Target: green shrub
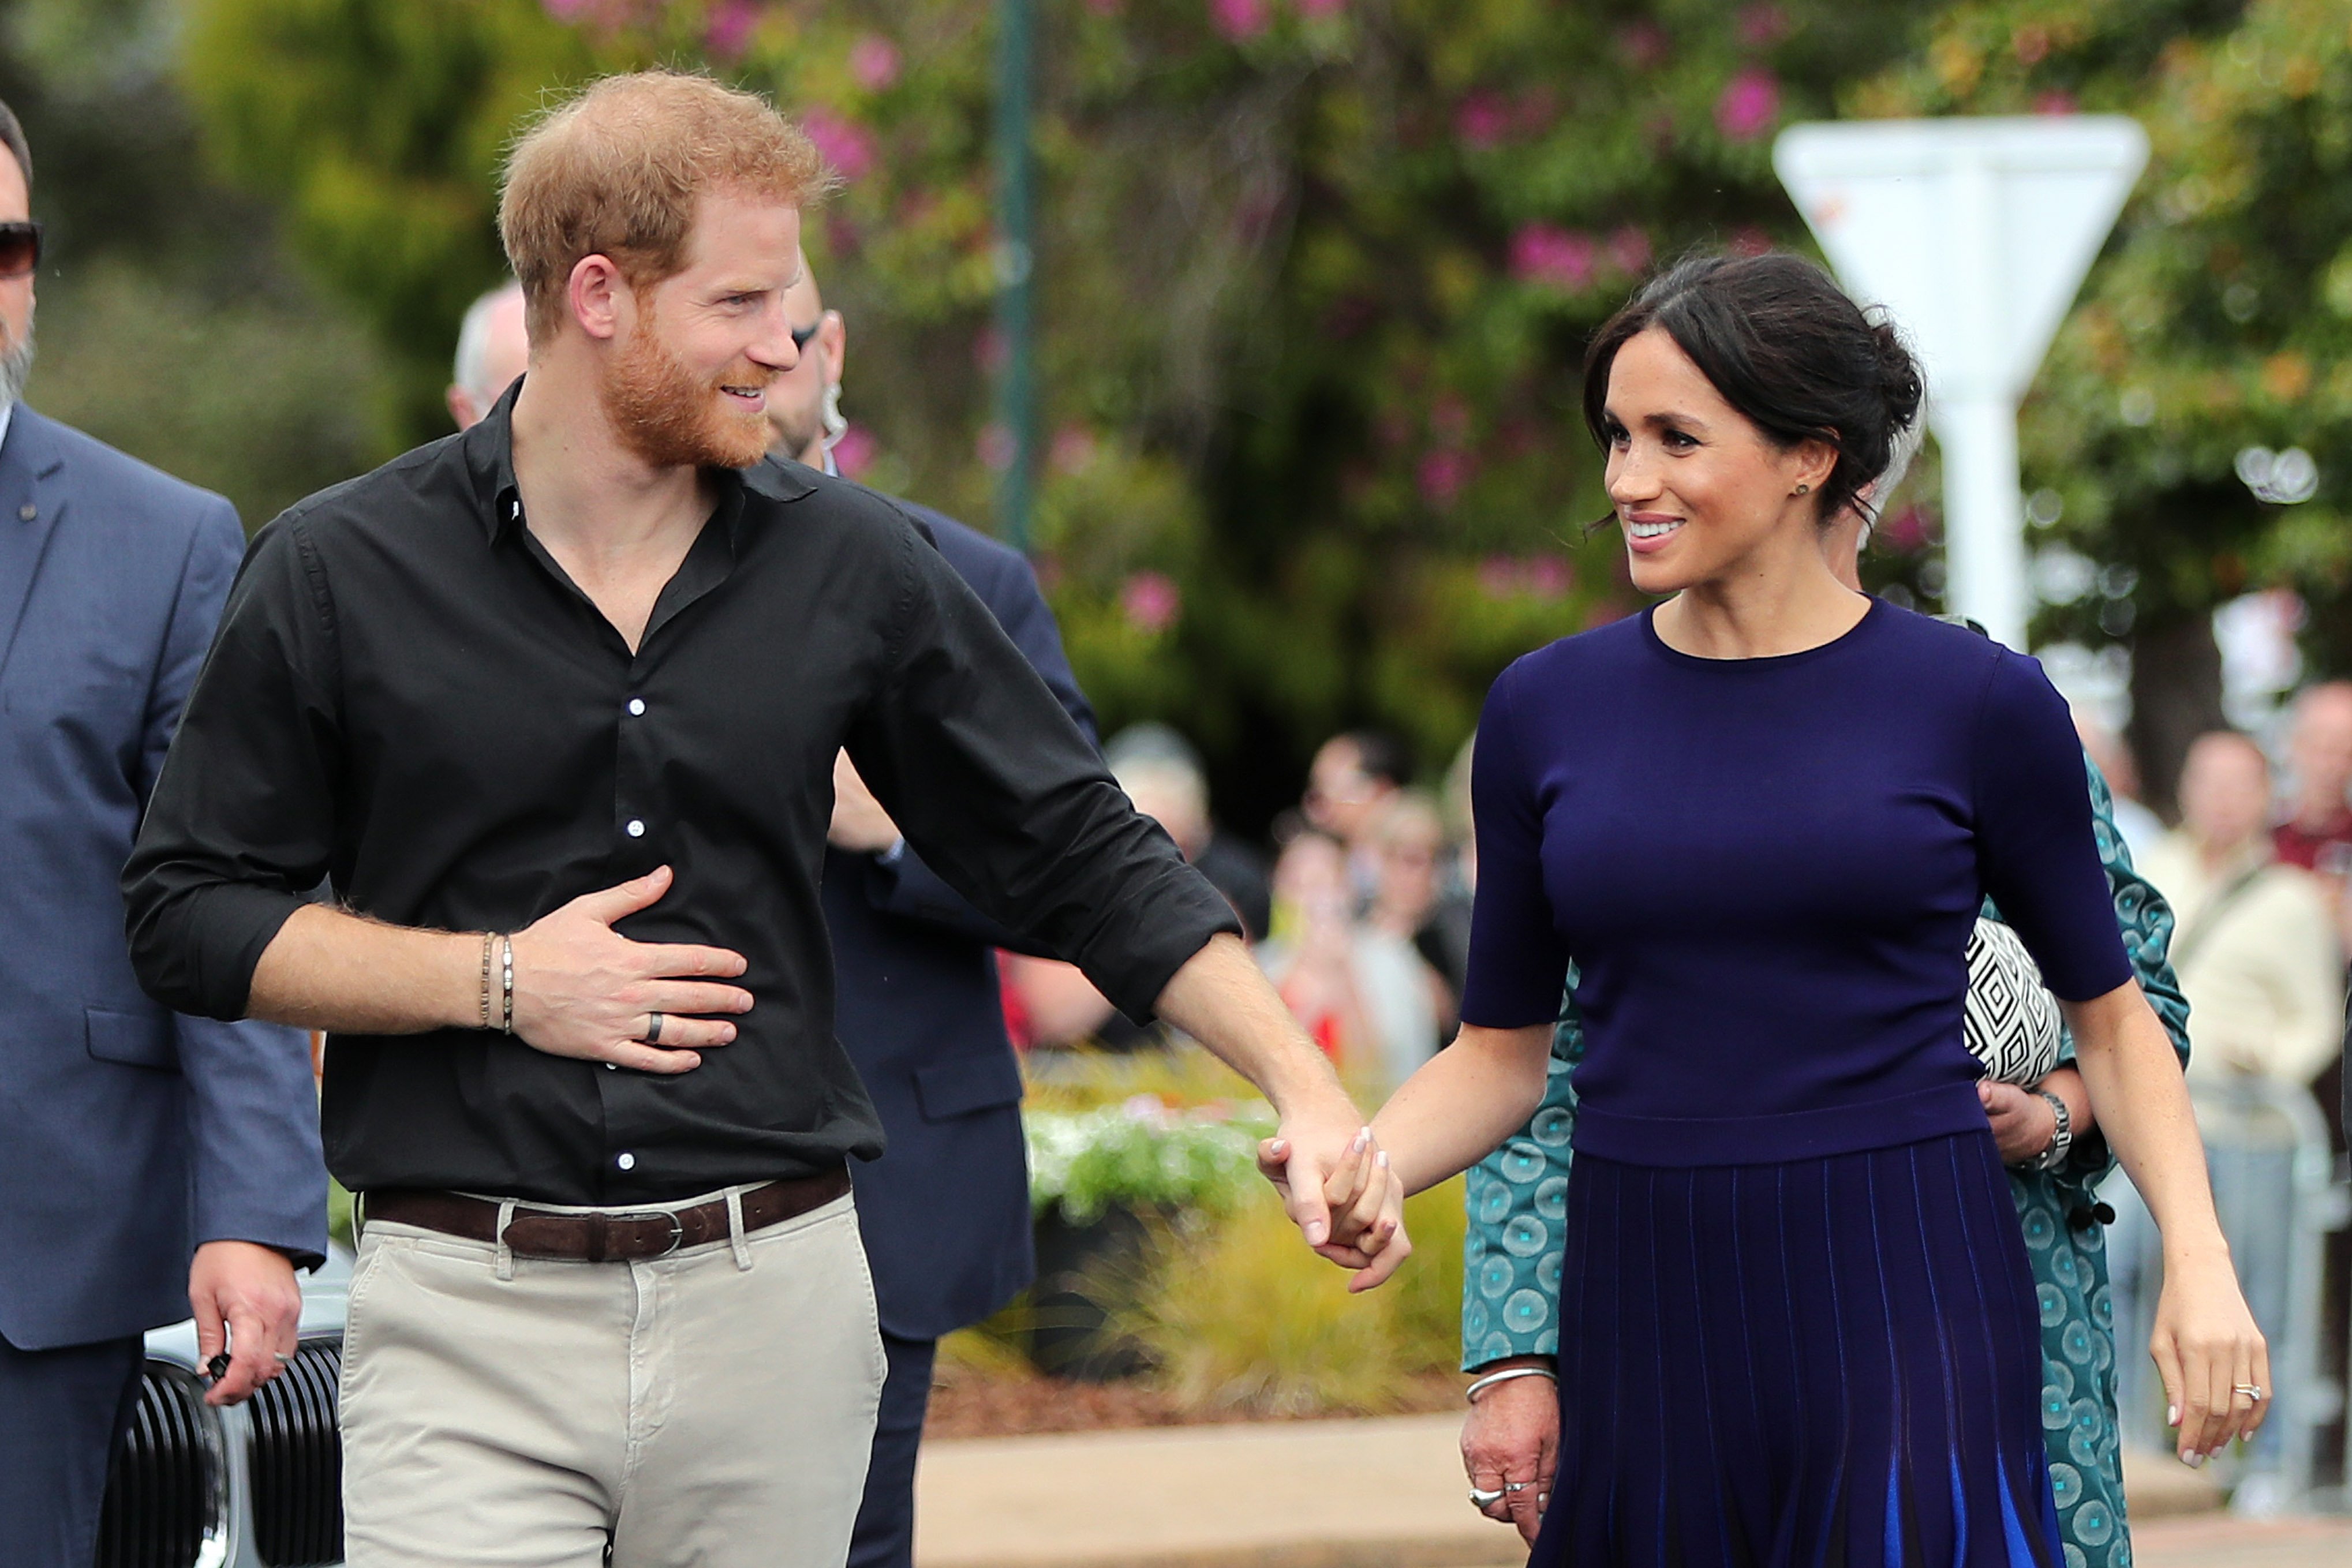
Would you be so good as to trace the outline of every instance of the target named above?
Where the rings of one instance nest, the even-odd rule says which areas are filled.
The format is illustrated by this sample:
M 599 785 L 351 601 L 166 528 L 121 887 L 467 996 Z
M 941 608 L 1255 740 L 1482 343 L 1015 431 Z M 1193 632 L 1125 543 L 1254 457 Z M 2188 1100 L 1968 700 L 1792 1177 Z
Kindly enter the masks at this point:
M 1406 1220 L 1416 1249 L 1398 1278 L 1375 1291 L 1350 1296 L 1345 1272 L 1308 1252 L 1272 1190 L 1265 1189 L 1223 1219 L 1163 1228 L 1133 1299 L 1119 1303 L 1118 1324 L 1147 1349 L 1165 1386 L 1188 1408 L 1254 1415 L 1377 1413 L 1399 1408 L 1411 1380 L 1452 1369 L 1457 1361 L 1464 1201 L 1457 1179 L 1409 1202 Z

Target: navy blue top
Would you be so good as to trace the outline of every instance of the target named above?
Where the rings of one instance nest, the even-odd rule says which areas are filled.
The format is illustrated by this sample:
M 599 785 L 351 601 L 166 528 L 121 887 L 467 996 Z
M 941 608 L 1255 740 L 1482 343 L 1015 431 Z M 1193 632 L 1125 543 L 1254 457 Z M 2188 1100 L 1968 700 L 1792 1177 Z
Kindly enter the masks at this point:
M 1972 632 L 1874 601 L 1854 629 L 1823 646 L 1780 657 L 1711 661 L 1676 653 L 1656 636 L 1648 612 L 1549 645 L 1514 663 L 1489 692 L 1476 743 L 1474 796 L 1479 872 L 1463 1019 L 1489 1028 L 1551 1027 L 1571 957 L 1590 1044 L 1573 1082 L 1580 1102 L 1573 1147 L 1619 1161 L 1684 1166 L 1789 1160 L 1891 1145 L 1986 1126 L 1962 1030 L 1967 937 L 1986 895 L 1993 896 L 2062 999 L 2088 1000 L 2131 979 L 2094 837 L 2083 758 L 2065 706 L 2034 662 Z

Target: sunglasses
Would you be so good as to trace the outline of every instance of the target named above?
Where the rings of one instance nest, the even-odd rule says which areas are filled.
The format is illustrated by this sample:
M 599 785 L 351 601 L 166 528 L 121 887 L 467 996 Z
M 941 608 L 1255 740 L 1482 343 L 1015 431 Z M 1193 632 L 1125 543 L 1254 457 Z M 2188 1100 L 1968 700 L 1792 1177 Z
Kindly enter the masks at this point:
M 29 275 L 37 269 L 41 258 L 43 229 L 41 223 L 30 221 L 0 222 L 0 278 L 13 279 Z
M 809 345 L 821 330 L 823 324 L 822 317 L 803 328 L 790 328 L 790 334 L 797 353 L 805 353 Z

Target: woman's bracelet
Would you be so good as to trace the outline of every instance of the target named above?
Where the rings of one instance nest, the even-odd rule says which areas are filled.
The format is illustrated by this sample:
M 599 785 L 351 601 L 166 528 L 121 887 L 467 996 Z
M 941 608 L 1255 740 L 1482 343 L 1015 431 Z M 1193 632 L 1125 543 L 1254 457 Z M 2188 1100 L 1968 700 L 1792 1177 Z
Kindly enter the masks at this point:
M 1558 1382 L 1555 1370 L 1537 1365 L 1519 1365 L 1503 1369 L 1476 1378 L 1465 1391 L 1465 1399 L 1474 1406 L 1483 1391 L 1500 1383 L 1528 1376 L 1541 1376 Z
M 499 939 L 502 946 L 502 1003 L 499 1027 L 502 1032 L 510 1036 L 514 1031 L 514 954 L 511 936 L 502 936 Z

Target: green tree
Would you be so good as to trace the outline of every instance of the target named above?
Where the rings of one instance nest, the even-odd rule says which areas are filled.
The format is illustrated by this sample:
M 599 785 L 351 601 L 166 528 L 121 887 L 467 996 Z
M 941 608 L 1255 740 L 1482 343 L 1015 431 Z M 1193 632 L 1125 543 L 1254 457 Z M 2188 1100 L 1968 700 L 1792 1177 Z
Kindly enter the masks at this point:
M 2027 488 L 2049 493 L 2037 516 L 2054 518 L 2048 538 L 2105 565 L 2104 591 L 2044 609 L 2037 631 L 2135 646 L 2135 735 L 2153 791 L 2165 800 L 2188 738 L 2222 719 L 2210 612 L 2221 601 L 2255 586 L 2294 587 L 2312 606 L 2309 653 L 2325 673 L 2352 665 L 2352 19 L 2332 0 L 1990 0 L 1953 7 L 1938 19 L 1920 59 L 1853 91 L 1847 102 L 1861 114 L 2103 110 L 2135 114 L 2152 138 L 2151 165 L 2052 351 L 2021 420 Z M 2315 456 L 2316 490 L 2294 503 L 2260 497 L 2238 472 L 2240 455 L 2299 448 Z
M 178 16 L 170 0 L 7 0 L 0 5 L 0 94 L 25 123 L 35 162 L 34 213 L 47 226 L 46 261 L 37 285 L 40 357 L 27 396 L 38 407 L 171 472 L 228 495 L 249 524 L 373 461 L 377 453 L 367 406 L 376 381 L 376 350 L 366 335 L 281 262 L 275 216 L 268 204 L 209 177 L 196 152 L 197 127 L 172 81 Z
M 1772 132 L 1900 61 L 1929 9 L 1906 0 L 1563 6 L 1535 0 L 1044 0 L 1036 141 L 1045 192 L 1040 249 L 1046 429 L 1036 543 L 1079 672 L 1111 723 L 1165 717 L 1208 747 L 1226 813 L 1253 828 L 1294 793 L 1307 749 L 1339 726 L 1375 721 L 1403 732 L 1433 768 L 1465 737 L 1486 683 L 1517 653 L 1630 606 L 1615 540 L 1585 535 L 1606 507 L 1577 413 L 1578 364 L 1589 332 L 1656 260 L 1696 244 L 1803 243 L 1768 162 Z M 499 148 L 541 92 L 595 70 L 656 59 L 695 62 L 768 92 L 803 121 L 847 182 L 809 235 L 823 280 L 853 325 L 847 408 L 861 428 L 844 455 L 866 479 L 984 522 L 1001 438 L 988 424 L 994 255 L 987 155 L 992 12 L 975 0 L 197 0 L 186 75 L 226 168 L 289 203 L 296 243 L 415 371 L 403 404 L 420 435 L 459 309 L 497 265 L 488 213 Z

